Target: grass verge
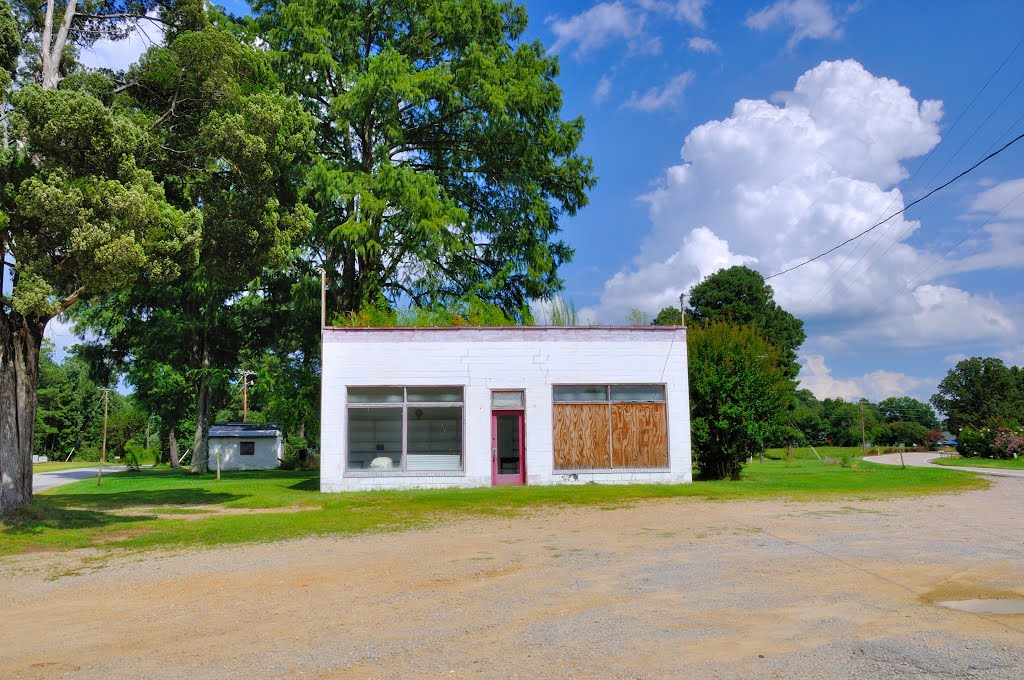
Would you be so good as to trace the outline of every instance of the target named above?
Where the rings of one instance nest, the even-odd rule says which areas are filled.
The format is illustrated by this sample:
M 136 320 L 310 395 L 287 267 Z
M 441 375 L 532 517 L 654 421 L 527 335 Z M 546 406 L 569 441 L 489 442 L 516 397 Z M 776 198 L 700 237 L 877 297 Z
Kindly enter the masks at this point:
M 845 457 L 862 457 L 863 451 L 860 446 L 850 447 L 824 446 L 813 447 L 792 447 L 792 457 L 796 460 L 812 460 L 817 461 L 819 455 L 822 459 L 828 457 L 839 459 Z M 788 449 L 784 448 L 770 448 L 765 450 L 765 457 L 774 460 L 784 460 L 787 455 Z M 754 459 L 759 459 L 755 454 Z
M 957 456 L 952 457 L 944 457 L 931 460 L 932 463 L 940 465 L 956 467 L 971 467 L 992 468 L 1016 470 L 1024 470 L 1024 457 L 1012 459 L 965 458 Z
M 272 541 L 315 535 L 339 535 L 404 530 L 459 518 L 514 515 L 525 510 L 577 506 L 618 507 L 648 499 L 750 500 L 783 499 L 806 501 L 859 498 L 883 498 L 987 488 L 988 482 L 974 475 L 926 468 L 902 468 L 857 462 L 849 468 L 799 460 L 789 463 L 770 461 L 746 466 L 741 481 L 703 481 L 680 485 L 608 485 L 544 486 L 320 494 L 318 472 L 299 471 L 227 472 L 219 482 L 210 475 L 191 475 L 183 471 L 157 468 L 109 475 L 98 488 L 94 480 L 73 483 L 37 495 L 29 508 L 0 522 L 0 554 L 87 548 L 138 550 Z
M 68 462 L 53 461 L 44 463 L 33 463 L 33 473 L 53 472 L 74 469 L 94 467 L 98 467 L 99 462 Z M 107 462 L 104 466 L 110 466 L 116 464 Z

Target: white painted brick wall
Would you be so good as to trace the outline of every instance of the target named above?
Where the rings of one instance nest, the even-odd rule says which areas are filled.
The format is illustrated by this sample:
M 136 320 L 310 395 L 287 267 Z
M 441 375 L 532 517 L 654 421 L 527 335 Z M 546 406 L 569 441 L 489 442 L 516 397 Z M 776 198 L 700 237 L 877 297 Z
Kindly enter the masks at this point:
M 691 482 L 691 454 L 685 329 L 657 328 L 512 328 L 498 329 L 324 329 L 323 346 L 321 460 L 321 490 L 326 491 L 401 488 L 489 486 L 491 482 L 491 390 L 524 390 L 526 400 L 525 417 L 526 472 L 528 484 L 576 483 Z M 464 425 L 465 475 L 438 477 L 416 476 L 364 477 L 345 475 L 346 386 L 464 386 Z M 670 459 L 670 472 L 580 471 L 575 478 L 552 470 L 552 384 L 599 384 L 664 383 L 666 388 Z

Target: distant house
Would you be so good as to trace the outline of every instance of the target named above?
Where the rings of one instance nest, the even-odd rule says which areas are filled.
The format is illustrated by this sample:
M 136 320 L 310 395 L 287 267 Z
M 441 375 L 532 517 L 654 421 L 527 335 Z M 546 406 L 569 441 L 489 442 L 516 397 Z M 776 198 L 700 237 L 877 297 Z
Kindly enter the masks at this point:
M 273 425 L 264 426 L 251 423 L 216 423 L 211 426 L 208 434 L 209 446 L 209 470 L 215 470 L 217 466 L 217 456 L 220 455 L 220 469 L 225 470 L 253 470 L 274 469 L 280 466 L 283 450 L 282 433 Z
M 687 482 L 692 480 L 685 327 L 534 327 L 358 328 L 323 328 L 321 447 L 321 487 L 322 491 L 439 487 L 466 487 L 514 484 Z

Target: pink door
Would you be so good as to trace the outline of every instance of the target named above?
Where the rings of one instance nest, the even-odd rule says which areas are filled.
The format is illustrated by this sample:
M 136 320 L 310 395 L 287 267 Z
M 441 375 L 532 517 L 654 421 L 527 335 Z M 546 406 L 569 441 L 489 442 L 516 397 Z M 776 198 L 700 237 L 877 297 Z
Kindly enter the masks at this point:
M 521 485 L 525 483 L 524 411 L 494 410 L 492 414 L 492 459 L 493 485 Z

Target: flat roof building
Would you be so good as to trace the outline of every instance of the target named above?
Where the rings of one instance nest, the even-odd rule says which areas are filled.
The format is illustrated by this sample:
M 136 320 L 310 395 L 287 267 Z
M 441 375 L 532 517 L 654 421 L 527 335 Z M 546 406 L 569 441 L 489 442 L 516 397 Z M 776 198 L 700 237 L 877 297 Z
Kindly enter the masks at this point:
M 321 448 L 321 487 L 322 491 L 439 487 L 465 487 L 512 484 L 688 482 L 692 480 L 686 342 L 684 327 L 512 327 L 374 328 L 323 328 Z

